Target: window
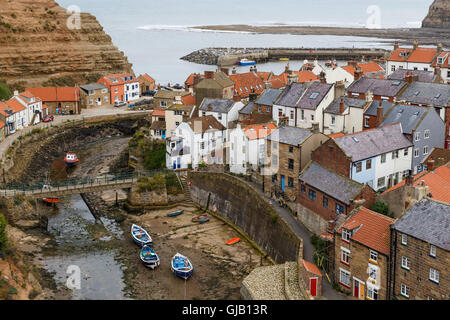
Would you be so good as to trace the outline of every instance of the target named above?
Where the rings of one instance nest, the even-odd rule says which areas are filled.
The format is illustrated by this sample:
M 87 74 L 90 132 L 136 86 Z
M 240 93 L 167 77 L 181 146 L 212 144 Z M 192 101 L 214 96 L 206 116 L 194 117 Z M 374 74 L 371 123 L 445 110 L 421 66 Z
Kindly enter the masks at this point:
M 175 122 L 175 125 L 178 126 L 180 125 L 180 122 Z
M 313 201 L 317 200 L 316 199 L 316 193 L 315 191 L 310 189 L 309 192 L 309 198 Z
M 420 139 L 420 132 L 416 132 L 414 136 L 415 138 L 414 137 L 415 141 L 419 141 Z
M 293 170 L 294 168 L 294 160 L 292 159 L 288 159 L 288 168 L 289 170 Z
M 397 159 L 399 157 L 399 153 L 397 149 L 396 151 L 393 151 L 392 154 L 392 159 Z
M 428 139 L 430 134 L 430 130 L 428 129 L 424 131 L 424 139 Z
M 278 165 L 278 159 L 277 155 L 272 155 L 272 165 Z
M 344 228 L 343 227 L 342 234 L 342 239 L 345 241 L 349 242 L 351 238 L 352 234 L 351 231 Z
M 419 149 L 417 148 L 415 149 L 414 150 L 414 157 L 418 157 L 419 155 Z
M 161 100 L 160 102 L 160 106 L 162 107 L 166 107 L 167 106 L 167 102 L 165 100 Z
M 93 99 L 89 99 L 89 105 L 92 105 L 93 103 Z
M 344 285 L 348 287 L 350 287 L 350 272 L 346 271 L 347 270 L 340 269 L 340 280 L 339 282 Z
M 386 161 L 386 154 L 382 154 L 384 155 L 381 155 L 381 163 L 385 163 Z
M 401 262 L 401 266 L 403 269 L 410 270 L 410 262 L 409 258 L 408 258 L 404 256 L 402 256 Z
M 302 184 L 301 187 L 301 193 L 305 194 L 306 193 L 306 189 L 305 185 Z
M 335 117 L 333 114 L 331 117 L 331 126 L 334 126 L 335 124 Z
M 293 188 L 294 184 L 294 179 L 292 177 L 288 177 L 288 187 L 289 187 Z
M 339 214 L 343 214 L 344 212 L 344 207 L 342 205 L 338 204 L 336 204 L 336 213 Z
M 294 111 L 290 111 L 290 119 L 293 120 L 294 118 Z
M 377 183 L 377 187 L 380 188 L 384 186 L 385 184 L 385 177 L 382 177 L 378 179 Z
M 404 156 L 407 156 L 408 154 L 408 148 L 404 149 Z
M 427 155 L 428 153 L 428 146 L 424 146 L 423 149 L 423 155 Z
M 292 153 L 293 153 L 293 146 L 289 146 L 289 152 Z
M 434 245 L 430 245 L 430 251 L 429 255 L 433 257 L 436 257 L 436 247 Z
M 377 262 L 378 257 L 378 253 L 376 251 L 372 250 L 370 250 L 370 252 L 369 259 L 373 261 L 373 262 Z
M 409 298 L 410 289 L 406 285 L 402 284 L 401 283 L 400 294 L 403 296 L 407 298 Z
M 373 266 L 369 264 L 369 277 L 374 280 L 376 281 L 377 279 L 377 267 L 375 266 Z
M 272 182 L 276 182 L 277 180 L 277 174 L 274 174 L 272 177 Z
M 118 92 L 118 88 L 116 86 L 115 91 L 116 95 Z
M 305 120 L 304 111 L 305 110 L 301 110 L 301 120 Z
M 401 244 L 403 245 L 407 245 L 407 236 L 406 234 L 402 234 L 401 237 Z
M 314 121 L 314 115 L 311 115 L 311 121 Z
M 323 200 L 323 206 L 324 208 L 328 208 L 328 197 L 327 199 L 324 195 Z
M 439 271 L 436 270 L 432 268 L 430 268 L 430 272 L 429 279 L 434 282 L 439 283 Z
M 366 170 L 371 169 L 371 159 L 367 160 L 366 161 Z
M 370 126 L 369 122 L 370 124 L 370 118 L 366 116 L 365 118 L 364 116 L 364 125 L 365 127 L 369 127 Z
M 357 173 L 362 171 L 362 162 L 358 162 L 355 164 L 356 170 Z
M 341 247 L 341 262 L 349 266 L 350 264 L 350 251 L 348 249 Z
M 378 300 L 378 289 L 374 288 L 370 286 L 368 286 L 367 297 L 372 300 Z
M 104 98 L 104 102 L 108 102 L 108 97 L 106 95 Z
M 200 145 L 200 149 L 202 149 L 203 150 L 205 145 L 204 142 L 201 142 Z
M 391 66 L 391 71 L 395 71 L 396 70 L 396 66 L 394 65 Z

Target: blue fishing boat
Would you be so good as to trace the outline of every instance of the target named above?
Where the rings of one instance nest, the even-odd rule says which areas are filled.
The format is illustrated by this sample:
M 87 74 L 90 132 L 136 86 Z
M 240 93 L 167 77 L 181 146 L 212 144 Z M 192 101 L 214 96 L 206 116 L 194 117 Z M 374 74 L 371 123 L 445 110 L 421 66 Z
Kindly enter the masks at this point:
M 140 253 L 140 257 L 144 265 L 148 267 L 153 269 L 158 266 L 160 265 L 160 260 L 154 249 L 153 249 L 146 245 L 144 245 Z
M 175 275 L 182 278 L 186 280 L 187 279 L 191 276 L 194 270 L 194 269 L 192 265 L 188 258 L 184 256 L 179 253 L 178 253 L 172 258 L 171 265 L 171 269 Z
M 241 66 L 245 66 L 256 65 L 256 62 L 255 61 L 244 58 L 242 59 L 237 63 Z
M 210 219 L 208 215 L 207 214 L 203 214 L 196 217 L 191 218 L 192 222 L 197 222 L 201 224 L 202 223 L 208 222 Z
M 152 243 L 152 239 L 146 230 L 141 227 L 137 225 L 133 224 L 131 228 L 131 234 L 133 239 L 135 243 L 141 246 L 147 245 L 151 245 Z
M 180 215 L 185 211 L 183 210 L 179 210 L 179 211 L 168 213 L 168 216 L 172 216 L 171 217 Z

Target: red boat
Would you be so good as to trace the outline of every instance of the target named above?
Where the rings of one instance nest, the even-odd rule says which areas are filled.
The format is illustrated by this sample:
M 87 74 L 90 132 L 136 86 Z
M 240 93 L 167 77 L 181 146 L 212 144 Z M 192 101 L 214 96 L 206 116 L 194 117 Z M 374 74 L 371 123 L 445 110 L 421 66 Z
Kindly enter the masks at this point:
M 55 197 L 53 198 L 42 198 L 43 201 L 50 204 L 57 203 L 61 200 L 60 199 Z
M 64 159 L 65 162 L 67 166 L 71 167 L 77 165 L 79 162 L 79 160 L 76 154 L 74 153 L 67 153 Z

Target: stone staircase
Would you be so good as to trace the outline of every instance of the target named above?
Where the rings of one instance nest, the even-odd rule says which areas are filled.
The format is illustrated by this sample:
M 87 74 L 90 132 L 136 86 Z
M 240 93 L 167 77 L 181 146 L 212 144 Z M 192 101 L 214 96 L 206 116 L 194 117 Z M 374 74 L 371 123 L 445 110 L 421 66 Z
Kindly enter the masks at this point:
M 196 207 L 192 199 L 192 194 L 191 196 L 190 188 L 188 184 L 187 174 L 186 174 L 181 173 L 177 174 L 181 183 L 182 187 L 185 197 L 185 201 L 183 204 L 183 206 L 192 207 Z

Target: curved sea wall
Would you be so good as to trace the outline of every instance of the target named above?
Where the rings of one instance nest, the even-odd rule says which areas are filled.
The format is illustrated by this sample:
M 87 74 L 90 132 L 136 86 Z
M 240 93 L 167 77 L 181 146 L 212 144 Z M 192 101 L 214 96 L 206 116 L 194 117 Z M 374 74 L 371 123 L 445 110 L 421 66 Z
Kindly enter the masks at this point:
M 297 261 L 299 249 L 301 247 L 302 239 L 298 237 L 286 223 L 278 215 L 272 207 L 263 196 L 246 183 L 232 176 L 222 173 L 190 172 L 188 178 L 192 183 L 190 190 L 193 201 L 197 203 L 201 206 L 210 210 L 215 210 L 217 214 L 229 221 L 241 229 L 261 248 L 277 263 L 283 263 L 289 261 Z

